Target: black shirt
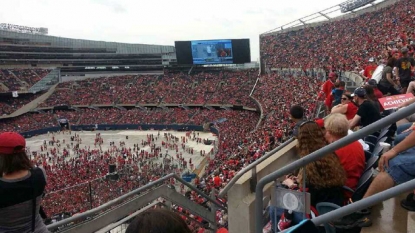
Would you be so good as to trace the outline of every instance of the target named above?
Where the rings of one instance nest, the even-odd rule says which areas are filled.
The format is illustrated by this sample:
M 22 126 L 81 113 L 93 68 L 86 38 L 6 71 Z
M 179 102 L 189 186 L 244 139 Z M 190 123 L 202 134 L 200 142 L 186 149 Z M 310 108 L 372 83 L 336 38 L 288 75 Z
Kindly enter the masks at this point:
M 399 72 L 399 76 L 400 80 L 410 80 L 411 76 L 411 66 L 415 66 L 415 61 L 413 58 L 407 57 L 401 57 L 396 63 L 395 67 L 397 67 Z
M 360 119 L 361 125 L 362 127 L 366 127 L 366 126 L 371 124 L 381 119 L 381 117 L 379 109 L 372 101 L 366 100 L 359 106 L 357 113 L 357 115 L 361 117 L 361 121 Z

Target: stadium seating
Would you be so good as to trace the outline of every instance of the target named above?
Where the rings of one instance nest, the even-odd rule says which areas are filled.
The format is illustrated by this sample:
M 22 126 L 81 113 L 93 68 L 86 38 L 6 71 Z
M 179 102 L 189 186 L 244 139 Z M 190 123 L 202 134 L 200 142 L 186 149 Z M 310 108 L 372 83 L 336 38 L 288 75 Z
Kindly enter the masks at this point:
M 365 13 L 349 19 L 327 22 L 319 26 L 275 34 L 269 34 L 261 36 L 260 43 L 261 58 L 268 67 L 273 68 L 326 68 L 326 70 L 333 70 L 352 71 L 356 67 L 363 68 L 367 63 L 370 57 L 382 58 L 386 59 L 388 42 L 398 39 L 404 40 L 404 45 L 409 38 L 415 38 L 414 32 L 408 26 L 413 20 L 415 9 L 413 0 L 401 0 L 390 6 L 369 13 Z
M 0 83 L 3 83 L 9 90 L 7 91 L 23 91 L 27 90 L 37 82 L 47 75 L 51 71 L 47 69 L 0 69 Z M 0 89 L 0 92 L 4 92 L 5 90 Z
M 264 113 L 267 117 L 255 132 L 259 117 L 258 113 L 248 111 L 212 110 L 201 108 L 191 108 L 187 110 L 182 108 L 163 108 L 143 110 L 138 108 L 123 110 L 116 108 L 101 108 L 97 109 L 81 108 L 76 111 L 60 111 L 41 113 L 30 113 L 14 118 L 0 121 L 0 131 L 12 130 L 21 132 L 53 126 L 57 126 L 57 119 L 66 117 L 72 125 L 93 124 L 190 124 L 200 125 L 220 119 L 226 119 L 217 125 L 220 131 L 219 149 L 215 160 L 211 160 L 206 168 L 202 190 L 209 193 L 214 186 L 212 175 L 222 174 L 222 185 L 226 185 L 236 172 L 248 163 L 255 161 L 272 148 L 269 141 L 270 136 L 277 136 L 280 128 L 283 135 L 274 147 L 289 137 L 291 125 L 288 121 L 277 121 L 278 116 L 286 117 L 287 109 L 293 104 L 302 104 L 309 110 L 306 115 L 310 116 L 314 105 L 313 96 L 317 91 L 319 83 L 315 82 L 309 86 L 309 78 L 280 77 L 276 74 L 272 74 L 268 77 L 262 77 L 254 94 L 263 107 Z M 249 98 L 258 70 L 245 72 L 224 72 L 219 74 L 199 73 L 190 77 L 182 74 L 166 76 L 126 76 L 114 78 L 94 79 L 61 83 L 55 91 L 42 106 L 77 105 L 123 103 L 167 103 L 222 104 L 241 105 L 255 107 L 255 103 Z M 107 172 L 107 164 L 99 159 L 93 163 L 89 163 L 87 159 L 80 162 L 87 163 L 91 171 L 101 171 L 78 177 L 73 162 L 54 166 L 45 165 L 49 181 L 47 188 L 49 195 L 45 196 L 44 207 L 50 216 L 62 213 L 76 214 L 90 209 L 87 185 L 81 185 L 76 189 L 65 189 L 65 188 L 91 180 Z M 109 190 L 109 185 L 104 181 L 94 181 L 92 187 L 94 191 L 94 208 L 140 186 L 145 181 L 116 184 L 118 188 Z M 292 83 L 302 86 L 294 90 L 298 92 L 297 98 L 289 96 Z M 277 89 L 277 93 L 288 97 L 280 99 L 275 94 Z M 36 161 L 41 165 L 45 158 Z M 101 152 L 95 151 L 97 157 Z M 247 148 L 246 152 L 239 148 Z M 168 173 L 160 173 L 159 177 Z
M 117 104 L 157 104 L 161 103 L 172 104 L 227 104 L 245 106 L 255 108 L 255 103 L 250 99 L 248 95 L 252 88 L 257 76 L 258 70 L 252 71 L 231 72 L 226 71 L 219 74 L 200 73 L 193 75 L 174 74 L 154 76 L 142 75 L 144 76 L 123 76 L 95 79 L 89 79 L 73 82 L 67 82 L 59 84 L 53 94 L 43 103 L 38 106 L 45 107 L 64 105 Z

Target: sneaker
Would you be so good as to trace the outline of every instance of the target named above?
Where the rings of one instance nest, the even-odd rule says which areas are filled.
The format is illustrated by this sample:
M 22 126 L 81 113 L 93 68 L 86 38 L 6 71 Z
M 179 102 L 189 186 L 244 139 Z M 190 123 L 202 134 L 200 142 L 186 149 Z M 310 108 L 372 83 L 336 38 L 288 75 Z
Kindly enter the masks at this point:
M 332 222 L 332 224 L 336 227 L 340 229 L 352 229 L 358 227 L 362 228 L 363 227 L 368 227 L 372 225 L 372 222 L 368 217 L 362 216 L 362 213 L 354 213 L 349 215 L 348 215 L 338 220 Z
M 409 211 L 415 211 L 415 206 L 414 193 L 411 193 L 406 197 L 407 198 L 401 201 L 401 206 L 405 209 Z
M 288 217 L 290 216 L 284 216 L 289 212 L 284 212 L 284 213 L 281 217 L 281 218 L 278 223 L 277 226 L 278 230 L 281 231 L 282 231 L 289 228 L 290 226 L 291 228 L 291 222 L 292 222 L 291 218 Z

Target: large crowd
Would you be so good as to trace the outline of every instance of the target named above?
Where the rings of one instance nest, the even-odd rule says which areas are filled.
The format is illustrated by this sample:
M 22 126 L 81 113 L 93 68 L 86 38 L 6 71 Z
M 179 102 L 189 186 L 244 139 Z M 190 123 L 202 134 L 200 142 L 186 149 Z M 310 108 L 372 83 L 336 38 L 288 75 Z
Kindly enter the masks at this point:
M 355 16 L 348 19 L 327 22 L 315 27 L 306 27 L 300 30 L 293 30 L 285 33 L 269 34 L 261 36 L 260 43 L 261 56 L 268 67 L 275 68 L 320 68 L 347 71 L 351 71 L 358 67 L 362 70 L 371 56 L 379 59 L 387 59 L 388 54 L 388 50 L 398 47 L 401 41 L 404 45 L 409 44 L 408 39 L 415 39 L 415 33 L 413 25 L 415 18 L 415 4 L 414 0 L 401 0 L 390 6 Z
M 154 75 L 135 75 L 111 77 L 95 79 L 88 79 L 80 81 L 60 83 L 54 93 L 45 101 L 38 106 L 43 107 L 47 107 L 64 105 L 117 104 L 158 104 L 162 103 L 169 104 L 227 104 L 251 107 L 256 107 L 255 103 L 248 96 L 258 75 L 258 70 L 255 69 L 247 71 L 225 71 L 214 73 L 202 72 L 190 75 L 180 73 L 178 74 Z M 98 90 L 93 92 L 90 90 Z
M 197 178 L 197 184 L 199 188 L 208 194 L 214 189 L 221 189 L 241 168 L 254 161 L 286 139 L 290 137 L 293 124 L 287 121 L 278 121 L 278 116 L 286 117 L 289 100 L 311 108 L 315 103 L 310 93 L 317 93 L 320 84 L 316 81 L 309 85 L 310 89 L 298 88 L 293 93 L 289 86 L 293 83 L 305 85 L 309 78 L 303 77 L 299 79 L 290 76 L 283 78 L 276 74 L 271 74 L 268 78 L 261 77 L 254 95 L 263 107 L 264 118 L 259 125 L 259 112 L 230 110 L 212 110 L 204 108 L 161 108 L 149 109 L 135 108 L 131 109 L 109 108 L 79 108 L 75 111 L 59 110 L 25 114 L 15 118 L 0 121 L 0 131 L 17 131 L 22 132 L 49 127 L 58 126 L 58 119 L 64 118 L 68 119 L 71 125 L 118 124 L 178 124 L 203 125 L 209 122 L 213 122 L 220 132 L 218 150 L 214 160 L 209 160 L 203 177 Z M 102 204 L 138 187 L 144 182 L 148 182 L 151 177 L 143 181 L 137 182 L 119 182 L 118 186 L 110 188 L 108 181 L 96 178 L 106 173 L 106 165 L 113 159 L 109 155 L 96 150 L 89 151 L 79 151 L 79 159 L 68 162 L 57 163 L 53 168 L 47 166 L 47 172 L 49 181 L 47 189 L 50 194 L 46 196 L 45 205 L 46 212 L 50 215 L 65 213 L 70 215 L 84 211 Z M 188 88 L 196 93 L 186 92 L 184 96 L 182 90 L 176 94 L 169 95 L 174 99 L 187 98 L 198 101 L 197 103 L 220 103 L 243 104 L 237 100 L 245 99 L 253 108 L 254 102 L 248 96 L 255 82 L 254 78 L 246 79 L 235 77 L 227 78 L 225 83 L 218 85 L 223 78 L 224 73 L 214 74 L 204 73 L 195 88 Z M 51 97 L 46 102 L 54 106 L 67 103 L 71 105 L 75 102 L 81 105 L 91 103 L 95 100 L 102 100 L 105 105 L 108 99 L 90 95 L 85 87 L 85 94 L 91 96 L 83 98 L 73 95 L 68 95 L 67 89 L 84 89 L 84 84 L 94 87 L 107 88 L 107 81 L 102 81 L 100 85 L 96 80 L 81 81 L 79 86 L 73 83 L 63 83 L 61 87 L 55 91 L 60 97 Z M 134 78 L 145 84 L 148 78 L 144 77 L 142 81 L 137 77 L 122 78 L 122 84 L 116 84 L 127 89 L 135 87 L 130 84 L 129 78 Z M 278 99 L 270 94 L 276 91 L 278 84 L 281 88 L 281 93 L 286 98 Z M 89 201 L 89 184 L 84 182 L 92 180 L 91 184 L 94 191 L 92 206 Z M 226 214 L 219 211 L 217 217 L 224 227 L 226 223 Z M 173 82 L 162 84 L 166 79 L 159 78 L 157 84 L 164 86 L 178 85 Z M 159 94 L 147 93 L 146 97 L 164 95 L 161 88 Z M 200 198 L 196 193 L 190 193 L 189 198 L 193 200 Z M 190 78 L 184 76 L 172 79 L 181 82 Z M 67 186 L 79 184 L 79 188 L 65 189 Z M 288 101 L 284 108 L 280 108 L 280 101 Z M 198 99 L 190 96 L 197 97 L 198 93 L 204 95 L 210 95 Z M 73 174 L 72 170 L 77 170 L 77 176 L 61 174 Z M 138 166 L 134 165 L 132 169 L 137 172 Z M 163 176 L 168 173 L 161 173 L 155 178 Z M 80 102 L 86 99 L 92 102 Z M 62 94 L 67 96 L 61 100 Z M 222 96 L 218 93 L 227 92 Z M 253 77 L 255 72 L 249 72 Z M 116 79 L 107 78 L 116 82 Z M 68 182 L 63 177 L 68 177 Z M 309 117 L 312 111 L 308 113 Z
M 154 104 L 161 105 L 161 108 L 120 108 L 112 107 L 78 108 L 74 110 L 53 110 L 37 113 L 28 113 L 14 118 L 0 120 L 0 131 L 15 131 L 22 132 L 58 126 L 58 119 L 64 118 L 69 120 L 70 125 L 141 124 L 176 124 L 203 125 L 211 122 L 220 132 L 215 158 L 207 161 L 204 175 L 195 179 L 195 185 L 208 195 L 213 190 L 220 191 L 238 171 L 293 136 L 293 128 L 298 127 L 298 122 L 292 121 L 293 114 L 291 107 L 295 105 L 302 106 L 305 111 L 301 118 L 313 118 L 317 110 L 317 102 L 322 81 L 309 75 L 294 75 L 271 71 L 258 77 L 258 69 L 242 71 L 197 72 L 193 74 L 169 73 L 162 75 L 131 75 L 90 79 L 60 83 L 52 95 L 38 106 L 45 107 L 81 105 L 85 106 L 123 104 L 137 105 Z M 414 0 L 402 0 L 390 6 L 343 20 L 328 22 L 316 27 L 308 27 L 283 33 L 263 35 L 260 40 L 261 48 L 261 57 L 268 68 L 322 68 L 329 71 L 363 70 L 372 56 L 375 60 L 388 59 L 391 55 L 400 53 L 405 46 L 413 54 L 415 33 L 413 29 L 415 7 Z M 44 166 L 48 177 L 47 195 L 44 200 L 44 207 L 48 215 L 67 213 L 71 215 L 96 207 L 171 172 L 182 172 L 184 167 L 176 171 L 173 167 L 163 167 L 158 164 L 146 163 L 133 159 L 125 161 L 122 155 L 133 156 L 130 150 L 115 145 L 110 151 L 76 148 L 72 146 L 66 149 L 76 151 L 76 159 L 65 160 L 65 149 L 59 152 L 45 149 L 47 155 L 35 156 L 35 163 Z M 32 84 L 47 72 L 20 70 L 0 70 L 0 82 L 12 89 L 19 88 L 22 84 L 12 77 L 17 76 L 21 81 Z M 163 107 L 163 104 L 228 104 L 257 108 L 256 101 L 261 105 L 261 115 L 256 111 L 197 108 Z M 362 103 L 376 84 L 355 93 L 355 98 L 342 90 L 340 106 L 332 110 L 347 115 L 348 107 L 343 111 L 340 107 L 352 105 L 353 98 Z M 119 180 L 114 182 L 99 178 L 108 172 L 108 164 L 117 163 L 122 172 Z M 20 106 L 19 103 L 0 103 L 1 113 L 8 114 Z M 330 78 L 326 83 L 332 82 L 332 87 L 326 95 L 327 100 L 332 89 L 341 89 L 334 73 L 330 73 Z M 185 192 L 186 197 L 203 205 L 206 201 L 194 192 Z M 226 214 L 218 210 L 217 219 L 221 226 L 226 226 Z M 348 129 L 357 115 L 356 111 L 345 121 Z M 325 139 L 319 134 L 321 141 L 321 147 L 326 145 Z M 188 218 L 201 219 L 187 212 Z M 342 123 L 342 118 L 335 115 L 336 120 Z M 330 112 L 333 101 L 331 99 L 328 108 Z M 180 207 L 176 207 L 179 212 L 186 212 Z M 249 96 L 256 82 L 254 93 Z M 330 142 L 338 140 L 334 135 Z M 310 133 L 300 130 L 300 134 Z M 64 156 L 54 156 L 58 153 Z
M 39 81 L 48 74 L 51 70 L 43 69 L 0 69 L 0 83 L 7 87 L 8 89 L 9 92 L 14 91 L 23 91 L 27 90 L 32 86 Z M 0 92 L 5 92 L 7 89 L 2 87 L 0 84 Z

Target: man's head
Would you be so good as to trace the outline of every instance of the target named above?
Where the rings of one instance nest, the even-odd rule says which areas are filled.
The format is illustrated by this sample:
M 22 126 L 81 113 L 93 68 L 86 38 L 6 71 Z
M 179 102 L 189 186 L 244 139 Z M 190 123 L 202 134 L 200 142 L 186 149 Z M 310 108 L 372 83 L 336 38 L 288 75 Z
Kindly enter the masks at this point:
M 339 113 L 335 113 L 330 115 L 324 120 L 325 136 L 326 140 L 330 143 L 331 143 L 340 139 L 348 135 L 349 125 L 349 123 L 345 115 Z
M 337 74 L 333 72 L 329 73 L 329 79 L 333 81 L 334 82 L 337 78 Z
M 366 98 L 366 90 L 364 88 L 360 87 L 356 89 L 353 94 L 354 100 L 354 102 L 360 105 Z
M 304 110 L 301 106 L 297 105 L 295 105 L 290 108 L 290 114 L 291 120 L 295 121 L 296 122 L 302 120 L 304 117 Z
M 371 78 L 368 82 L 368 85 L 374 88 L 374 89 L 377 88 L 377 84 L 376 80 L 372 79 Z

